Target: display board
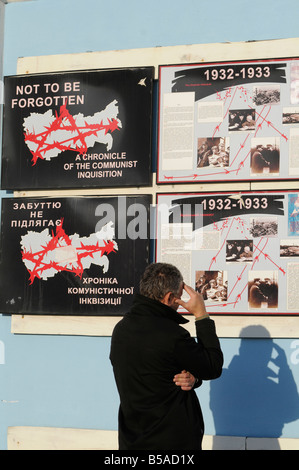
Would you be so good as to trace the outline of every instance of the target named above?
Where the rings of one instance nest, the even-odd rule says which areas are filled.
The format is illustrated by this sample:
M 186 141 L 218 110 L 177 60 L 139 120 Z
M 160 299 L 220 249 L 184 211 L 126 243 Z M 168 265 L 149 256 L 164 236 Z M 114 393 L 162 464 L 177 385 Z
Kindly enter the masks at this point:
M 3 145 L 2 160 L 2 189 L 42 189 L 134 186 L 138 180 L 138 186 L 148 186 L 151 182 L 152 91 L 154 67 L 133 68 L 41 74 L 4 77 Z
M 299 63 L 297 58 L 287 59 L 226 62 L 159 66 L 159 131 L 157 180 L 159 184 L 172 182 L 183 183 L 218 181 L 295 179 L 299 177 Z
M 100 198 L 79 197 L 43 198 L 2 198 L 1 252 L 0 269 L 0 311 L 4 313 L 66 315 L 120 315 L 125 313 L 130 305 L 139 283 L 140 277 L 149 261 L 149 239 L 148 232 L 151 195 L 139 196 Z
M 299 192 L 272 192 L 185 194 L 157 194 L 157 205 L 156 261 L 173 263 L 181 270 L 185 282 L 203 294 L 208 313 L 217 314 L 272 315 L 299 315 Z

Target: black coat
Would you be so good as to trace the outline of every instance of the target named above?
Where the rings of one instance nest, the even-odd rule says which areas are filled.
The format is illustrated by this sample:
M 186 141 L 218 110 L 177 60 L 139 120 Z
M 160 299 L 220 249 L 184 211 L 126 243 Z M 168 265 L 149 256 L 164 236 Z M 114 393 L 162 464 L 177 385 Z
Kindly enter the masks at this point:
M 137 294 L 132 308 L 115 327 L 112 337 L 110 357 L 120 398 L 119 421 L 119 449 L 168 450 L 200 449 L 204 427 L 200 405 L 195 390 L 184 391 L 173 382 L 174 375 L 185 369 L 192 373 L 199 381 L 217 378 L 221 375 L 223 359 L 213 320 L 207 318 L 195 322 L 196 326 L 197 341 L 179 324 L 189 321 L 171 308 L 159 302 Z

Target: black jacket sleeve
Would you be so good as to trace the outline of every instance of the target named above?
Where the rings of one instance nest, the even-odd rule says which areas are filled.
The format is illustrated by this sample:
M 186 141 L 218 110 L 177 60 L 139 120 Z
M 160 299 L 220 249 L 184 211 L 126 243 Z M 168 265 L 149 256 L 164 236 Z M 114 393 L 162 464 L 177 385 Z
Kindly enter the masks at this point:
M 197 341 L 191 337 L 187 330 L 182 329 L 182 334 L 177 340 L 175 346 L 175 355 L 179 368 L 187 370 L 200 380 L 209 380 L 218 378 L 221 374 L 223 365 L 223 355 L 216 332 L 214 321 L 209 318 L 195 321 Z

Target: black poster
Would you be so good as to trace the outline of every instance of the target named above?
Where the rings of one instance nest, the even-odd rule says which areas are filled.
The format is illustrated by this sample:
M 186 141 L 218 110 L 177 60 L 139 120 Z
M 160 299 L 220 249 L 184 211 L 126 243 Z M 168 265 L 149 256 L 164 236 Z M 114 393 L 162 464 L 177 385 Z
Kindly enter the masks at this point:
M 2 198 L 2 220 L 0 274 L 0 311 L 4 313 L 66 315 L 121 315 L 127 311 L 138 288 L 140 277 L 149 261 L 149 210 L 152 196 L 122 196 L 109 198 L 69 197 L 63 198 Z
M 150 184 L 152 100 L 153 67 L 57 73 L 4 77 L 4 101 L 2 175 L 2 188 L 14 190 L 23 189 L 82 188 L 99 187 L 132 186 L 137 184 L 146 186 Z

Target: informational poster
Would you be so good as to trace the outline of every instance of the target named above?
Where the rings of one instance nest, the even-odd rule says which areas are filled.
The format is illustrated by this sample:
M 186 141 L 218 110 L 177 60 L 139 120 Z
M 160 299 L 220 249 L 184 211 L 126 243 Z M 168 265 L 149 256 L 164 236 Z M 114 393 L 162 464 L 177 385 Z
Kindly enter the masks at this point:
M 0 311 L 4 313 L 27 314 L 71 315 L 121 315 L 127 311 L 138 288 L 140 277 L 149 261 L 149 236 L 148 231 L 151 196 L 138 196 L 103 198 L 76 197 L 46 198 L 2 198 L 1 254 L 0 265 Z
M 299 58 L 288 59 L 178 65 L 160 66 L 159 73 L 159 130 L 157 183 L 182 182 L 204 182 L 215 181 L 295 179 L 299 177 Z
M 116 69 L 13 76 L 4 77 L 3 153 L 2 158 L 2 189 L 37 189 L 78 188 L 128 186 L 137 184 L 146 186 L 151 183 L 151 144 L 153 67 Z
M 210 314 L 279 315 L 299 315 L 299 192 L 251 192 L 245 193 L 170 194 L 157 194 L 157 205 L 156 260 L 176 265 L 182 272 L 185 283 L 190 285 L 203 295 L 207 310 Z

